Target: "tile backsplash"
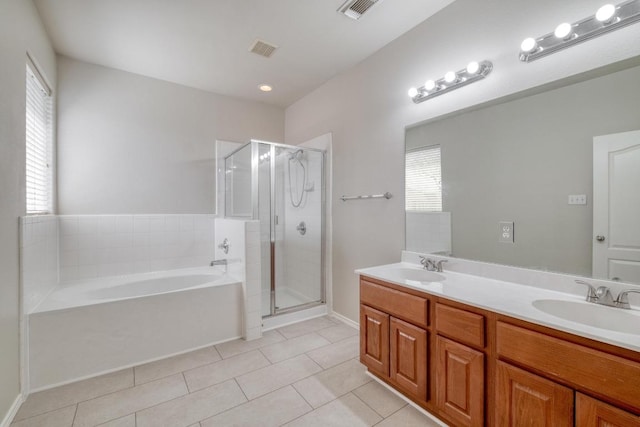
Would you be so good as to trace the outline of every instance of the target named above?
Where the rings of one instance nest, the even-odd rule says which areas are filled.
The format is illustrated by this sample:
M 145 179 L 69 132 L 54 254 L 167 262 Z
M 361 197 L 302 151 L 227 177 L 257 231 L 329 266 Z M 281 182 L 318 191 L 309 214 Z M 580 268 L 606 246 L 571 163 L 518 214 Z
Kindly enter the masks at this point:
M 214 255 L 214 225 L 215 215 L 200 214 L 194 215 L 170 215 L 59 215 L 60 255 L 60 282 L 108 276 L 138 273 L 208 265 Z

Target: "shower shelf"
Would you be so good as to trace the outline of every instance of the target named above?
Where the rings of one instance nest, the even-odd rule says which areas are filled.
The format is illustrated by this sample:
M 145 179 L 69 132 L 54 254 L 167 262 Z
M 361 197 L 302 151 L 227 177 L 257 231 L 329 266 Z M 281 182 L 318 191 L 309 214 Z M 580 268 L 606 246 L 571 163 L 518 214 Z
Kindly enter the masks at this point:
M 353 200 L 366 199 L 377 199 L 382 198 L 389 199 L 393 196 L 390 192 L 387 192 L 383 194 L 370 195 L 350 196 L 346 196 L 344 195 L 339 198 L 343 201 Z

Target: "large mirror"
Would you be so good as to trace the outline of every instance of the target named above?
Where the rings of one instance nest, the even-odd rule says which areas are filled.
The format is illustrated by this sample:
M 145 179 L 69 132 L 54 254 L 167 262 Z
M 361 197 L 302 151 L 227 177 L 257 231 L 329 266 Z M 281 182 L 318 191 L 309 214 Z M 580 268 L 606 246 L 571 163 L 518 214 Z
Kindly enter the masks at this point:
M 597 71 L 597 77 L 574 79 L 485 106 L 470 109 L 406 129 L 406 165 L 405 176 L 406 198 L 406 249 L 418 252 L 447 254 L 454 257 L 557 272 L 640 283 L 640 132 L 631 132 L 640 130 L 640 67 L 636 60 Z

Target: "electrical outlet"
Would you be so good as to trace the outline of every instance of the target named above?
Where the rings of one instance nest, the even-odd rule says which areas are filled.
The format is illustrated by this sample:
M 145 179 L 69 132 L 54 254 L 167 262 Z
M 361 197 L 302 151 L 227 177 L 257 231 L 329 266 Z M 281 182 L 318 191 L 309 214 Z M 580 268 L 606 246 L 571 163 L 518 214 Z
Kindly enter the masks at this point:
M 585 195 L 569 195 L 568 198 L 568 204 L 571 205 L 586 205 L 587 203 L 587 196 Z
M 499 224 L 499 242 L 506 243 L 514 243 L 514 222 L 500 221 Z

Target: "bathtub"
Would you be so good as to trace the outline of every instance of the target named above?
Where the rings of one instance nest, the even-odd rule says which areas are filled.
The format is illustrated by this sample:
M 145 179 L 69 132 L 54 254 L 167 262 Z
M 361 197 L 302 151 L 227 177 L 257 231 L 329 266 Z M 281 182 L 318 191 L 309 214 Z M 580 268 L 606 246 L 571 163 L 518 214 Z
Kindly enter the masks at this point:
M 28 317 L 28 384 L 31 392 L 71 382 L 241 337 L 243 333 L 243 303 L 242 282 L 227 274 L 219 267 L 207 267 L 115 277 L 111 277 L 60 284 Z

